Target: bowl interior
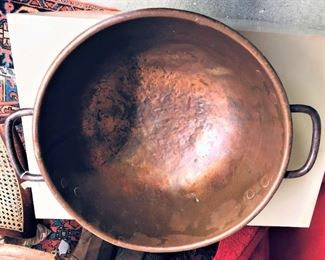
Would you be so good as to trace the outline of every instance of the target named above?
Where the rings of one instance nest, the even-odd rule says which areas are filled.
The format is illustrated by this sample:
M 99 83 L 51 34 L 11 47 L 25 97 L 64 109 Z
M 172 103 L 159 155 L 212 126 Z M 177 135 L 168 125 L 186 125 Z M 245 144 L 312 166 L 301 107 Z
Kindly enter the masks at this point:
M 270 193 L 280 175 L 287 136 L 283 98 L 268 76 L 263 66 L 242 46 L 223 33 L 192 21 L 170 17 L 148 17 L 126 21 L 109 27 L 97 33 L 84 42 L 67 57 L 57 70 L 49 82 L 41 103 L 38 121 L 38 140 L 44 167 L 56 190 L 73 211 L 74 216 L 93 225 L 95 231 L 111 243 L 121 242 L 132 248 L 144 247 L 165 249 L 186 246 L 221 236 L 247 219 Z

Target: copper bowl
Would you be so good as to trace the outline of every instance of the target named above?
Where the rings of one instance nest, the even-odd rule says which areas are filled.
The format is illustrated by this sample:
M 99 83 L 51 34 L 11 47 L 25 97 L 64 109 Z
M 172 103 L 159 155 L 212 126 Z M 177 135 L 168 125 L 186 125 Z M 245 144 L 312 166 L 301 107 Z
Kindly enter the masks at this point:
M 40 87 L 34 109 L 21 110 L 10 116 L 7 122 L 7 142 L 12 160 L 22 179 L 39 180 L 39 176 L 35 176 L 20 167 L 12 147 L 10 132 L 16 118 L 23 115 L 33 114 L 33 133 L 35 154 L 42 176 L 57 199 L 68 212 L 85 227 L 99 237 L 116 245 L 140 251 L 166 252 L 187 250 L 204 246 L 222 239 L 240 229 L 256 216 L 271 198 L 285 175 L 295 177 L 305 174 L 312 166 L 315 160 L 320 140 L 320 121 L 317 112 L 310 107 L 301 105 L 291 106 L 292 112 L 304 112 L 311 116 L 314 128 L 311 152 L 305 165 L 297 171 L 286 172 L 291 149 L 292 133 L 291 112 L 283 86 L 271 66 L 259 51 L 241 35 L 219 22 L 198 14 L 183 11 L 166 9 L 146 9 L 121 14 L 100 22 L 80 35 L 61 52 L 48 71 Z

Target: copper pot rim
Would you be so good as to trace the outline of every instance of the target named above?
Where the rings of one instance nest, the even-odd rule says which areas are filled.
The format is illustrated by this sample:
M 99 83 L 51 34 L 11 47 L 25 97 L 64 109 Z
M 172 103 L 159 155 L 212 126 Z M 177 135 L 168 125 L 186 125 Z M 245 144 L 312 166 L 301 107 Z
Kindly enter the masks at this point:
M 40 85 L 34 106 L 33 125 L 33 143 L 35 155 L 39 169 L 52 194 L 64 209 L 85 228 L 100 238 L 115 245 L 133 250 L 157 253 L 164 253 L 190 250 L 210 245 L 223 239 L 231 235 L 242 228 L 258 215 L 271 199 L 278 188 L 285 174 L 289 160 L 292 143 L 292 125 L 290 109 L 286 93 L 281 82 L 272 66 L 258 49 L 249 41 L 237 32 L 221 22 L 209 17 L 200 14 L 182 10 L 163 8 L 149 8 L 121 13 L 108 18 L 101 21 L 84 31 L 71 41 L 58 55 L 52 63 L 46 73 Z M 285 132 L 286 134 L 285 141 L 282 164 L 273 184 L 268 193 L 261 202 L 257 208 L 241 222 L 220 235 L 194 243 L 180 246 L 168 247 L 151 247 L 124 242 L 116 239 L 87 222 L 82 216 L 75 212 L 59 193 L 56 187 L 47 173 L 42 158 L 40 150 L 38 128 L 40 111 L 43 97 L 45 93 L 50 80 L 67 56 L 87 39 L 102 30 L 117 24 L 137 19 L 151 17 L 160 17 L 184 19 L 213 29 L 222 33 L 238 43 L 256 59 L 264 69 L 270 79 L 277 94 L 280 100 L 280 105 L 284 114 Z

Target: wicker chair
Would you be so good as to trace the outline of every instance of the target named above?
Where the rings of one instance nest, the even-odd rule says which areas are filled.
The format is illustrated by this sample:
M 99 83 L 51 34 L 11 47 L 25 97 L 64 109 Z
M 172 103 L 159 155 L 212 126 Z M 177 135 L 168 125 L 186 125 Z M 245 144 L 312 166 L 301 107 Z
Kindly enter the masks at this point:
M 34 214 L 31 191 L 29 188 L 23 189 L 20 184 L 22 182 L 17 178 L 14 170 L 10 164 L 9 159 L 7 155 L 3 137 L 3 125 L 0 125 L 0 237 L 23 238 L 29 238 L 34 236 L 36 231 L 36 222 Z M 22 143 L 17 132 L 14 133 L 17 152 L 22 164 L 27 166 L 27 162 L 26 157 Z

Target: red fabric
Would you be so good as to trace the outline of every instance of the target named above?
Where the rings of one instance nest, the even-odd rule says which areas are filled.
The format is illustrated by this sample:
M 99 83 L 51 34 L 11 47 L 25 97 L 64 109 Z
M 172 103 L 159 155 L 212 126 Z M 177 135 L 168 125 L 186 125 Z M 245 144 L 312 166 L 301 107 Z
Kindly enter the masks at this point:
M 323 183 L 317 202 L 310 228 L 271 228 L 270 236 L 271 259 L 302 260 L 312 260 L 325 259 L 325 184 Z
M 248 226 L 231 236 L 221 241 L 220 241 L 217 252 L 213 260 L 244 260 L 249 258 L 255 260 L 264 259 L 262 260 L 268 259 L 268 228 L 262 227 L 250 227 Z
M 325 259 L 325 185 L 324 178 L 323 183 L 317 202 L 310 228 L 270 228 L 270 229 L 259 227 L 246 227 L 233 235 L 221 241 L 216 254 L 213 260 L 243 260 L 247 259 L 254 260 L 266 260 L 270 258 L 272 260 L 284 259 L 289 260 L 311 260 Z
M 248 258 L 251 260 L 265 260 L 269 259 L 269 251 L 270 253 L 269 246 L 269 238 L 268 234 L 263 237 L 263 238 L 252 253 L 250 257 Z

